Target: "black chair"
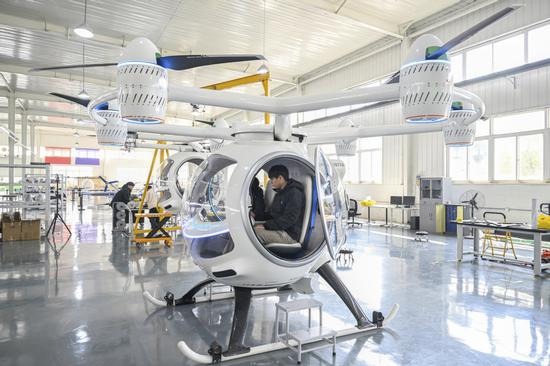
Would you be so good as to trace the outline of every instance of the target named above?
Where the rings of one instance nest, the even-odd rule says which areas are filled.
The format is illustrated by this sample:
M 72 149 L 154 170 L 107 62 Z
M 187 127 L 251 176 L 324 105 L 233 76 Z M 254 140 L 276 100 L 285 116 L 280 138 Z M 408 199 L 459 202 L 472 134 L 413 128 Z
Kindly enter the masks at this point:
M 357 200 L 353 199 L 349 199 L 348 218 L 351 218 L 351 221 L 348 221 L 348 226 L 351 226 L 352 228 L 356 225 L 362 227 L 363 224 L 355 221 L 355 217 L 360 216 L 362 215 L 358 212 L 358 205 Z

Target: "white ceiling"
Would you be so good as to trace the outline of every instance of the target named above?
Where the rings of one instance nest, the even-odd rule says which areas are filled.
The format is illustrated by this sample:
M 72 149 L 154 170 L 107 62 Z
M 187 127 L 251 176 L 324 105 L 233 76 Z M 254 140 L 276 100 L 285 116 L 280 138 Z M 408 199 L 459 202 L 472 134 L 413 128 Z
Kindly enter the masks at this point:
M 264 47 L 264 2 L 260 0 L 165 0 L 161 1 L 129 0 L 88 0 L 88 23 L 97 35 L 86 43 L 86 63 L 105 62 L 116 62 L 123 43 L 137 36 L 147 36 L 166 54 L 264 53 L 268 60 L 272 76 L 271 89 L 302 75 L 390 34 L 398 34 L 400 25 L 421 19 L 458 2 L 454 0 L 269 0 L 265 2 L 265 54 Z M 44 94 L 55 91 L 75 95 L 81 88 L 81 70 L 68 70 L 57 73 L 29 75 L 28 69 L 34 67 L 82 63 L 82 40 L 72 33 L 72 29 L 83 21 L 84 0 L 1 0 L 0 5 L 0 69 L 10 88 L 20 91 Z M 177 72 L 169 71 L 170 83 L 201 86 L 241 77 L 255 72 L 260 62 L 244 62 L 236 64 L 212 66 Z M 97 68 L 86 71 L 86 89 L 93 96 L 111 89 L 115 84 L 115 68 Z M 55 109 L 80 113 L 85 109 L 63 103 L 23 101 L 24 106 L 33 109 Z M 182 103 L 169 103 L 169 114 L 189 118 L 190 107 Z M 258 85 L 238 88 L 239 92 L 260 94 L 263 90 Z M 221 109 L 209 108 L 204 118 L 208 118 L 219 113 Z M 6 84 L 0 77 L 0 88 Z

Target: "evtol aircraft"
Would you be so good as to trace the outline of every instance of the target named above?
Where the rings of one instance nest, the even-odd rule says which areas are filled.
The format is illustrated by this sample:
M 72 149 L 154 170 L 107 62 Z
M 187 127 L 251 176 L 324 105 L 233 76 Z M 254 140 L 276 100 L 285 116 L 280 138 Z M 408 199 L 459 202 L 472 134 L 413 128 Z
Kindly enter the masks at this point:
M 346 238 L 347 206 L 345 191 L 334 166 L 318 147 L 313 154 L 308 152 L 307 146 L 329 143 L 350 143 L 361 137 L 396 135 L 444 131 L 450 145 L 469 144 L 474 133 L 473 123 L 484 116 L 484 101 L 472 93 L 454 86 L 448 51 L 473 35 L 517 9 L 513 6 L 505 8 L 444 44 L 434 35 L 422 35 L 414 41 L 404 63 L 386 84 L 376 87 L 297 97 L 264 97 L 169 85 L 166 68 L 182 69 L 210 64 L 208 56 L 161 58 L 155 45 L 145 38 L 137 38 L 127 45 L 117 66 L 118 88 L 86 103 L 89 115 L 103 129 L 123 134 L 130 132 L 185 136 L 189 138 L 234 141 L 203 157 L 183 193 L 182 208 L 183 234 L 188 242 L 194 263 L 206 273 L 208 277 L 179 298 L 168 292 L 162 300 L 145 291 L 144 296 L 158 306 L 177 306 L 195 303 L 202 300 L 196 295 L 206 286 L 214 282 L 234 288 L 235 306 L 229 343 L 224 352 L 218 345 L 212 345 L 208 355 L 195 352 L 181 340 L 177 346 L 186 357 L 201 363 L 227 361 L 284 348 L 282 341 L 250 348 L 243 343 L 253 291 L 262 291 L 286 287 L 303 288 L 303 282 L 318 273 L 333 289 L 356 319 L 356 327 L 337 332 L 338 336 L 363 334 L 385 326 L 397 313 L 399 306 L 395 304 L 385 317 L 379 310 L 367 315 L 331 266 Z M 279 163 L 288 167 L 291 177 L 303 184 L 306 203 L 300 239 L 297 244 L 261 243 L 254 231 L 255 222 L 249 213 L 249 188 L 253 179 Z M 344 126 L 319 130 L 292 127 L 288 116 L 292 113 L 342 106 L 399 99 L 405 124 L 386 126 L 362 127 Z M 244 126 L 201 128 L 155 124 L 164 120 L 167 101 L 174 101 L 271 113 L 276 115 L 273 126 Z M 228 62 L 263 58 L 258 56 L 211 57 L 211 63 Z M 116 99 L 120 109 L 117 118 L 105 118 L 106 103 Z M 270 204 L 274 193 L 268 186 L 266 190 L 266 205 Z M 166 173 L 166 180 L 176 179 Z

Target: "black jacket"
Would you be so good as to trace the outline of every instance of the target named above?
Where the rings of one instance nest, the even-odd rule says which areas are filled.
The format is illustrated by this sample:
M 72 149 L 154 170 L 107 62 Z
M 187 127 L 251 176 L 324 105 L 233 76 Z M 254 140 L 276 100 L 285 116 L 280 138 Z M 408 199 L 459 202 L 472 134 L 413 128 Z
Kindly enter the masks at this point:
M 113 207 L 114 203 L 118 202 L 122 202 L 126 204 L 130 203 L 131 197 L 131 192 L 127 184 L 125 184 L 114 196 L 110 204 L 111 207 Z
M 294 239 L 298 242 L 301 234 L 304 213 L 305 199 L 303 184 L 290 178 L 285 188 L 277 192 L 274 198 L 270 209 L 268 215 L 271 218 L 265 222 L 264 227 L 268 230 L 284 230 Z

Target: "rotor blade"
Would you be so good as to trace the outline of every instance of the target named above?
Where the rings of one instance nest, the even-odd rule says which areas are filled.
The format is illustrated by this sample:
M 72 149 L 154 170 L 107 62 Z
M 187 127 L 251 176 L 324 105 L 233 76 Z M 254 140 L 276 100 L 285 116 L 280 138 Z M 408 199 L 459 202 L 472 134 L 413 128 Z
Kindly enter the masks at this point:
M 386 84 L 398 83 L 400 79 L 400 71 L 396 71 L 386 82 Z
M 35 68 L 28 70 L 31 72 L 47 71 L 54 70 L 60 70 L 67 69 L 80 68 L 101 67 L 111 66 L 115 66 L 119 63 L 100 63 L 98 64 L 89 64 L 69 65 L 61 66 L 47 67 Z
M 86 108 L 90 101 L 90 99 L 84 99 L 77 97 L 67 95 L 59 93 L 53 92 L 48 94 L 64 99 L 80 105 Z
M 450 40 L 433 52 L 429 54 L 426 58 L 428 60 L 433 60 L 437 59 L 444 54 L 454 47 L 468 39 L 482 30 L 488 26 L 506 16 L 521 7 L 521 5 L 512 5 L 514 6 L 507 7 L 489 17 L 455 37 Z
M 193 121 L 205 124 L 212 125 L 210 126 L 214 125 L 214 122 L 210 121 L 196 119 Z
M 476 192 L 472 199 L 473 200 L 475 200 L 477 197 L 479 193 L 480 192 Z
M 184 70 L 202 66 L 225 63 L 246 61 L 265 60 L 264 56 L 260 55 L 210 55 L 212 56 L 204 55 L 178 55 L 174 56 L 157 57 L 157 64 L 163 67 L 174 70 Z

